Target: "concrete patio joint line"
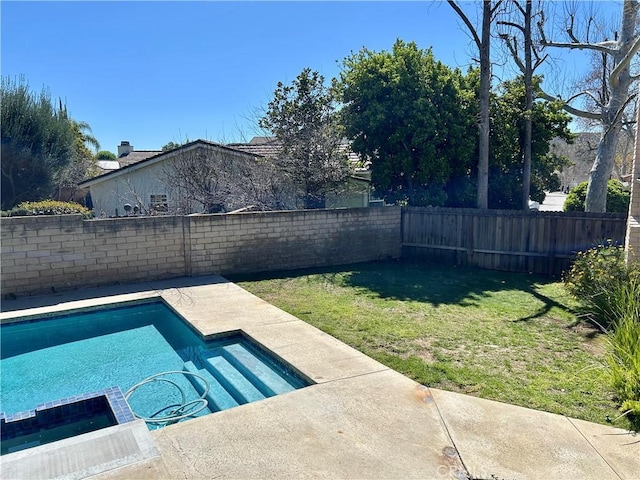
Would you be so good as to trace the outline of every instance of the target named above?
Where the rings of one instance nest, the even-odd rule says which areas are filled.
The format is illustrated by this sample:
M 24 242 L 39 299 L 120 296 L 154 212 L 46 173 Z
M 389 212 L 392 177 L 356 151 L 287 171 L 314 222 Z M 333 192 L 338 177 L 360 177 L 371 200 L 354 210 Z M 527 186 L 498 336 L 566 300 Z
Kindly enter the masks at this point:
M 462 457 L 460 450 L 453 439 L 453 437 L 435 398 L 431 394 L 430 387 L 426 386 L 430 394 L 443 426 L 447 436 L 456 452 L 462 466 L 466 475 L 468 480 L 473 480 L 471 476 L 469 468 Z
M 623 478 L 609 461 L 602 455 L 598 449 L 585 435 L 578 426 L 574 423 L 570 417 L 565 417 L 570 423 L 578 432 L 605 463 L 606 463 L 616 476 L 622 480 L 624 480 Z

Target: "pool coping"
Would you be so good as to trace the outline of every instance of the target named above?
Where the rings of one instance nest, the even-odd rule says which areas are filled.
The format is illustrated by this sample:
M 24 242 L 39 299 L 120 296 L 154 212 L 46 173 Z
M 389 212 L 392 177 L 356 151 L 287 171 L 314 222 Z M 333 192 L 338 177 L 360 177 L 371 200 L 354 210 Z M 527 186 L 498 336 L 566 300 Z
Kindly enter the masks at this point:
M 29 309 L 27 298 L 12 305 L 14 311 L 0 313 L 0 319 L 105 304 L 161 298 L 206 337 L 241 330 L 316 383 L 312 386 L 146 433 L 157 454 L 90 473 L 99 479 L 162 478 L 259 478 L 593 478 L 630 479 L 640 471 L 640 441 L 625 431 L 547 413 L 424 387 L 291 315 L 271 305 L 221 277 L 211 276 L 71 292 L 34 300 L 35 309 Z M 78 449 L 91 448 L 91 441 Z

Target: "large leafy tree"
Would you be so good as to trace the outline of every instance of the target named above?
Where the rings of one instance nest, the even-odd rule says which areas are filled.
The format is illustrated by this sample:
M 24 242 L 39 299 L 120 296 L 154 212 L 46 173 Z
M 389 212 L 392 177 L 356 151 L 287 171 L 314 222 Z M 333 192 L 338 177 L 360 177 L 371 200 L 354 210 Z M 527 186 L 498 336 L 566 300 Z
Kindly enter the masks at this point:
M 475 117 L 476 108 L 465 87 L 465 77 L 460 73 L 435 60 L 431 51 L 419 49 L 416 44 L 397 40 L 391 51 L 373 52 L 365 48 L 344 59 L 340 80 L 343 108 L 341 112 L 346 134 L 352 141 L 352 149 L 365 160 L 371 162 L 373 184 L 378 194 L 388 201 L 413 205 L 443 205 L 448 200 L 445 188 L 451 178 L 465 177 L 469 170 L 469 163 L 476 142 Z
M 492 97 L 492 130 L 490 138 L 489 208 L 520 209 L 525 174 L 522 160 L 530 138 L 531 160 L 530 183 L 530 195 L 533 200 L 541 202 L 545 199 L 545 190 L 553 190 L 559 188 L 559 180 L 554 172 L 560 169 L 567 162 L 566 158 L 550 154 L 550 141 L 557 136 L 571 142 L 573 136 L 568 128 L 571 117 L 564 111 L 562 102 L 539 101 L 529 104 L 527 100 L 527 88 L 521 76 L 512 80 L 503 82 Z M 541 77 L 532 77 L 534 92 L 538 92 Z M 526 111 L 530 111 L 531 129 L 530 136 L 527 132 L 528 118 Z
M 162 146 L 161 150 L 164 152 L 173 150 L 178 148 L 190 142 L 187 138 L 184 142 L 178 143 L 171 141 L 166 144 Z
M 2 77 L 0 88 L 1 99 L 2 185 L 2 209 L 9 209 L 22 201 L 31 200 L 38 200 L 49 197 L 52 193 L 56 174 L 65 167 L 73 155 L 76 138 L 73 122 L 69 120 L 65 108 L 61 105 L 55 106 L 48 92 L 34 93 L 24 78 L 16 79 Z
M 350 171 L 345 150 L 342 142 L 343 134 L 338 118 L 335 90 L 331 86 L 326 86 L 324 76 L 306 67 L 289 86 L 279 82 L 274 93 L 274 97 L 269 103 L 264 115 L 259 121 L 259 126 L 273 134 L 282 148 L 275 161 L 277 168 L 282 171 L 287 178 L 299 186 L 305 209 L 323 207 L 326 193 L 342 185 L 347 179 Z

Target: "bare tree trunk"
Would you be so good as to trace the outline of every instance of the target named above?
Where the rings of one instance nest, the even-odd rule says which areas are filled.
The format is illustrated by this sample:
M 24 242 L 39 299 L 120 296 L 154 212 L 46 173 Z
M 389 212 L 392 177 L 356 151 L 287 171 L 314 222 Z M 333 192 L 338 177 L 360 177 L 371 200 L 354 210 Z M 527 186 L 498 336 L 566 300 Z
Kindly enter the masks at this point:
M 480 60 L 479 124 L 478 122 L 479 136 L 478 182 L 477 199 L 477 208 L 482 209 L 488 209 L 488 181 L 489 159 L 490 113 L 491 68 L 490 51 L 490 30 L 494 15 L 503 0 L 483 0 L 482 30 L 480 38 L 473 25 L 457 3 L 453 0 L 447 0 L 450 5 L 466 25 L 478 48 Z
M 532 152 L 533 120 L 534 91 L 533 76 L 534 72 L 545 60 L 547 56 L 541 57 L 533 42 L 532 36 L 533 6 L 532 0 L 526 0 L 524 6 L 520 0 L 510 0 L 522 17 L 522 24 L 517 19 L 498 21 L 498 25 L 502 25 L 513 29 L 521 35 L 524 54 L 524 60 L 520 57 L 517 37 L 504 32 L 500 36 L 505 42 L 515 62 L 523 75 L 525 87 L 525 128 L 523 146 L 523 179 L 522 206 L 523 210 L 529 210 L 529 204 L 531 184 Z M 535 63 L 533 58 L 535 55 Z
M 522 206 L 523 210 L 529 210 L 529 204 L 531 177 L 532 151 L 532 121 L 533 99 L 533 77 L 532 54 L 532 39 L 531 30 L 532 8 L 532 0 L 527 0 L 525 5 L 524 26 L 525 66 L 524 78 L 526 99 L 525 112 L 526 115 L 523 163 L 523 201 Z
M 606 204 L 607 184 L 613 169 L 618 141 L 622 125 L 624 110 L 633 98 L 629 91 L 633 79 L 630 73 L 630 62 L 640 48 L 640 36 L 636 32 L 640 2 L 636 0 L 624 0 L 621 31 L 615 40 L 596 43 L 582 43 L 573 35 L 573 17 L 567 31 L 571 40 L 570 44 L 546 41 L 542 28 L 543 45 L 548 46 L 581 50 L 586 49 L 600 52 L 611 57 L 613 61 L 613 71 L 604 79 L 608 80 L 608 97 L 605 104 L 599 102 L 599 113 L 573 108 L 568 102 L 581 95 L 588 95 L 594 98 L 589 92 L 582 92 L 566 102 L 563 108 L 571 114 L 601 122 L 602 132 L 595 161 L 590 172 L 585 204 L 585 211 L 590 212 L 606 212 Z M 558 100 L 542 91 L 541 97 L 550 100 Z
M 479 46 L 480 52 L 480 95 L 479 150 L 478 173 L 477 207 L 480 209 L 488 209 L 489 148 L 490 128 L 490 99 L 491 77 L 490 44 L 490 31 L 492 12 L 491 1 L 483 0 L 482 35 L 481 43 Z
M 614 164 L 619 134 L 620 126 L 615 125 L 603 132 L 598 145 L 596 157 L 592 168 L 590 171 L 585 203 L 585 211 L 590 212 L 606 212 L 606 202 L 608 181 L 609 181 Z
M 598 147 L 595 161 L 590 172 L 585 204 L 585 211 L 590 212 L 606 212 L 607 184 L 613 170 L 618 142 L 622 126 L 622 113 L 628 100 L 630 87 L 632 80 L 630 72 L 629 61 L 624 65 L 622 63 L 636 41 L 634 37 L 640 3 L 633 0 L 625 0 L 623 8 L 622 32 L 620 38 L 620 48 L 616 49 L 612 55 L 615 67 L 609 82 L 610 86 L 610 95 L 609 100 L 602 110 L 602 118 L 603 130 Z M 618 69 L 619 64 L 623 67 Z

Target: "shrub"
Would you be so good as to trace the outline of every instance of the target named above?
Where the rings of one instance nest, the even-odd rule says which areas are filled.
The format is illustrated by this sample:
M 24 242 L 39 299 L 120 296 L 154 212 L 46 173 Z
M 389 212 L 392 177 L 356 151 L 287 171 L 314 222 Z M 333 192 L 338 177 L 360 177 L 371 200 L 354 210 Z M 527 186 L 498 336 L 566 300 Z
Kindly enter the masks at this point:
M 564 281 L 567 290 L 584 304 L 587 313 L 594 322 L 598 324 L 605 330 L 620 317 L 620 308 L 622 308 L 618 303 L 619 297 L 624 296 L 631 278 L 640 278 L 640 267 L 636 265 L 627 266 L 624 259 L 625 255 L 624 248 L 606 243 L 583 252 L 579 252 L 569 271 L 565 274 Z M 636 299 L 640 303 L 640 290 L 635 291 Z
M 117 158 L 115 154 L 109 151 L 105 151 L 103 150 L 98 152 L 95 156 L 96 160 L 117 160 Z
M 638 429 L 640 425 L 640 304 L 638 300 L 640 289 L 640 278 L 634 278 L 620 294 L 618 299 L 622 314 L 609 331 L 605 360 L 610 381 L 617 393 L 618 400 L 621 405 L 620 410 L 632 418 L 632 422 Z
M 610 213 L 628 213 L 630 198 L 630 192 L 626 190 L 620 181 L 616 180 L 609 180 L 607 186 L 606 210 Z M 565 200 L 563 208 L 565 212 L 574 211 L 585 211 L 585 202 L 588 183 L 586 181 L 579 184 L 570 191 Z
M 80 214 L 86 217 L 90 216 L 90 211 L 85 207 L 77 203 L 71 202 L 64 202 L 52 200 L 43 200 L 45 201 L 31 202 L 23 202 L 7 212 L 5 212 L 7 216 L 23 216 L 46 215 Z
M 623 413 L 631 417 L 636 428 L 640 428 L 640 262 L 624 264 L 624 248 L 607 244 L 579 253 L 571 268 L 564 278 L 566 288 L 584 304 L 590 317 L 607 332 L 608 338 L 605 359 L 605 364 L 611 383 L 617 394 Z

